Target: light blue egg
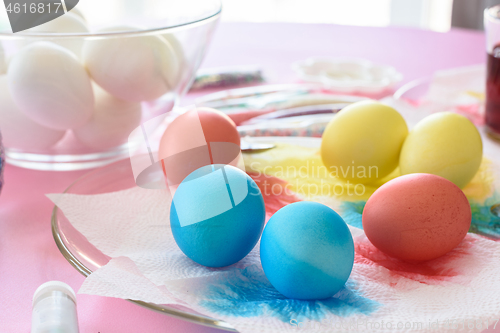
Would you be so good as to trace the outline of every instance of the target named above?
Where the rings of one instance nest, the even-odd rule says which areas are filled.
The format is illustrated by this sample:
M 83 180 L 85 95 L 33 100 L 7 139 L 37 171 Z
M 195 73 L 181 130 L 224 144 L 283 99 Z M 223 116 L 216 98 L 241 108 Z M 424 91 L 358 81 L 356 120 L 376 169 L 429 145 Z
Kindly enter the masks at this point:
M 194 261 L 202 265 L 212 267 L 221 267 L 233 264 L 245 257 L 254 247 L 261 236 L 265 220 L 265 208 L 262 195 L 256 183 L 245 173 L 239 169 L 229 165 L 208 165 L 198 169 L 185 178 L 176 190 L 171 206 L 170 217 L 171 228 L 175 241 L 184 254 Z
M 271 283 L 280 293 L 289 298 L 307 300 L 325 299 L 333 296 L 344 286 L 351 272 L 354 261 L 354 245 L 351 233 L 343 219 L 329 207 L 315 202 L 298 202 L 286 206 L 274 214 L 268 222 L 262 235 L 260 247 L 260 257 L 265 274 Z

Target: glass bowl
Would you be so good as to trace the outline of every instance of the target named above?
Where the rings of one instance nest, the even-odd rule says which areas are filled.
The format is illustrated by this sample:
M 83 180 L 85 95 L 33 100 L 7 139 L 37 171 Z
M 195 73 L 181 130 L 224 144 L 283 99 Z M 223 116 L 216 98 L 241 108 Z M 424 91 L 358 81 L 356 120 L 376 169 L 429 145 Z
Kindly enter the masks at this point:
M 411 81 L 402 86 L 397 90 L 395 92 L 393 96 L 395 100 L 403 100 L 415 105 L 420 103 L 422 99 L 427 93 L 432 82 L 432 77 L 426 77 Z
M 160 116 L 173 109 L 192 83 L 210 42 L 221 12 L 221 0 L 86 0 L 62 16 L 39 26 L 16 33 L 10 32 L 9 21 L 5 11 L 0 13 L 0 126 L 4 139 L 7 163 L 23 167 L 44 170 L 73 170 L 97 167 L 126 157 L 132 147 L 128 143 L 132 132 L 148 123 L 148 133 L 162 122 Z
M 105 255 L 89 242 L 81 233 L 76 230 L 56 205 L 53 210 L 51 223 L 53 236 L 58 247 L 62 254 L 74 268 L 86 277 L 100 267 L 108 263 L 111 258 Z M 66 189 L 65 193 L 80 194 L 88 195 L 106 193 L 123 190 L 136 186 L 130 162 L 128 158 L 99 168 L 81 177 Z M 230 325 L 222 321 L 204 316 L 186 307 L 169 305 L 156 304 L 139 301 L 131 300 L 134 303 L 149 309 L 191 322 L 224 330 L 236 332 Z
M 108 263 L 111 258 L 105 255 L 95 247 L 79 232 L 73 227 L 62 211 L 55 206 L 52 213 L 51 222 L 53 236 L 61 253 L 75 269 L 86 277 L 102 266 Z M 65 193 L 85 195 L 91 195 L 107 193 L 128 189 L 136 186 L 131 166 L 130 161 L 125 159 L 94 170 L 81 177 L 65 190 Z M 230 325 L 222 321 L 204 316 L 188 308 L 184 307 L 149 303 L 138 301 L 130 301 L 136 304 L 155 311 L 174 317 L 191 322 L 228 331 L 236 332 Z M 292 137 L 257 137 L 250 139 L 252 143 L 284 143 L 313 148 L 319 148 L 322 140 L 318 138 Z M 496 144 L 488 154 L 492 156 L 499 156 L 500 146 Z M 499 205 L 495 205 L 490 208 L 493 214 L 498 215 Z
M 424 116 L 432 113 L 448 111 L 457 113 L 466 117 L 470 120 L 477 126 L 482 128 L 484 125 L 484 88 L 480 89 L 476 84 L 477 81 L 483 81 L 479 73 L 474 67 L 463 73 L 453 74 L 446 80 L 451 81 L 456 77 L 457 84 L 444 88 L 444 84 L 432 77 L 421 78 L 407 83 L 401 87 L 394 93 L 393 98 L 396 109 L 413 108 L 419 112 L 414 112 L 415 115 L 420 114 Z M 446 76 L 441 73 L 441 78 Z M 464 74 L 469 76 L 464 79 Z M 471 75 L 466 73 L 473 73 Z
M 107 264 L 111 258 L 105 255 L 87 240 L 81 233 L 76 230 L 58 207 L 54 206 L 51 218 L 52 233 L 56 244 L 67 261 L 79 272 L 86 277 L 99 268 Z M 129 189 L 136 186 L 132 168 L 129 158 L 93 170 L 81 177 L 66 189 L 64 193 L 88 195 L 102 194 Z M 227 331 L 237 332 L 232 326 L 225 322 L 202 315 L 189 308 L 176 305 L 155 304 L 139 301 L 129 300 L 133 303 L 158 312 L 190 322 Z M 256 137 L 251 139 L 252 143 L 283 143 L 294 144 L 306 147 L 319 147 L 321 140 L 317 138 L 293 137 Z

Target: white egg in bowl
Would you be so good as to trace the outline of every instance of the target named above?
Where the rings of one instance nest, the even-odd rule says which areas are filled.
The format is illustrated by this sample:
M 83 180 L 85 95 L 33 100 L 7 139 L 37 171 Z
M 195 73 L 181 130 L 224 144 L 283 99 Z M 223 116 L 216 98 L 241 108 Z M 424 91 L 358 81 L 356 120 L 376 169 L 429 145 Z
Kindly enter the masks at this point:
M 101 0 L 86 0 L 79 3 L 75 8 L 51 21 L 14 34 L 10 29 L 8 17 L 0 17 L 0 40 L 0 70 L 2 90 L 0 97 L 0 130 L 6 133 L 5 148 L 7 163 L 32 169 L 61 171 L 94 168 L 129 156 L 129 152 L 134 150 L 128 138 L 135 130 L 147 126 L 147 134 L 152 133 L 163 124 L 155 119 L 174 108 L 188 89 L 205 54 L 221 12 L 221 0 L 140 0 L 127 0 L 105 3 Z

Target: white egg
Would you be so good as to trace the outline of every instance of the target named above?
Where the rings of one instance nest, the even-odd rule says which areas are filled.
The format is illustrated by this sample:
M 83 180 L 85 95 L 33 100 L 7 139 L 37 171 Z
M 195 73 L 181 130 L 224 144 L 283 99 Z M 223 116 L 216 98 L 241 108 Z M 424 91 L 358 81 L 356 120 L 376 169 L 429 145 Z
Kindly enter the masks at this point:
M 37 42 L 27 46 L 11 59 L 8 70 L 8 78 L 9 88 L 13 99 L 20 110 L 33 120 L 44 126 L 58 130 L 64 130 L 78 127 L 86 123 L 92 115 L 94 107 L 94 98 L 90 79 L 85 69 L 71 52 L 60 46 L 47 42 Z
M 82 20 L 86 22 L 85 16 L 83 14 L 78 8 L 75 7 L 73 8 L 66 14 L 70 13 L 76 15 L 82 19 Z
M 177 59 L 178 67 L 177 75 L 174 80 L 173 87 L 177 87 L 180 81 L 184 81 L 185 84 L 189 83 L 189 79 L 192 74 L 188 71 L 182 71 L 181 69 L 188 66 L 187 60 L 182 45 L 174 34 L 170 33 L 162 35 L 162 36 L 166 41 L 172 48 L 175 54 Z
M 89 31 L 85 22 L 83 18 L 76 13 L 69 12 L 52 20 L 43 24 L 39 25 L 29 29 L 28 32 L 47 33 L 86 33 Z
M 95 82 L 107 91 L 118 98 L 132 102 L 138 102 L 156 99 L 173 89 L 177 82 L 179 63 L 172 47 L 163 37 L 151 35 L 149 36 L 133 36 L 129 37 L 121 36 L 113 38 L 89 41 L 85 43 L 83 54 L 85 64 Z M 117 27 L 103 30 L 99 32 L 128 31 L 135 31 L 137 27 Z
M 100 150 L 106 150 L 118 146 L 127 142 L 128 137 L 132 131 L 140 125 L 142 113 L 140 103 L 132 103 L 121 100 L 111 95 L 94 83 L 95 107 L 94 114 L 88 123 L 72 130 L 76 138 L 85 145 L 92 148 L 96 148 Z
M 88 33 L 89 30 L 84 19 L 76 14 L 70 12 L 53 20 L 38 26 L 32 28 L 26 31 L 28 32 L 45 33 Z M 50 41 L 54 42 L 70 50 L 79 58 L 81 58 L 84 41 L 82 38 L 77 37 L 75 38 L 68 38 L 57 40 L 56 38 Z
M 66 131 L 59 131 L 50 129 L 40 125 L 29 118 L 20 111 L 12 99 L 8 90 L 7 75 L 0 75 L 0 130 L 4 145 L 8 148 L 12 148 L 28 150 L 47 149 L 57 143 L 64 135 Z
M 7 71 L 7 61 L 3 47 L 0 44 L 0 75 L 5 74 Z

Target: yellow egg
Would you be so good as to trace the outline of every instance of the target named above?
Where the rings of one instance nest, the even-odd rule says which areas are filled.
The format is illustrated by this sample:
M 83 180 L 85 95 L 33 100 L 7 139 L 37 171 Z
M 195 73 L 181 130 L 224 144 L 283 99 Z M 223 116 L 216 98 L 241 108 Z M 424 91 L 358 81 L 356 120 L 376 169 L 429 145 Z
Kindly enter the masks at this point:
M 350 105 L 346 107 L 334 117 L 325 130 L 322 140 L 321 151 L 322 160 L 333 176 L 357 183 L 369 183 L 389 175 L 398 165 L 400 150 L 408 133 L 408 129 L 405 120 L 395 109 L 375 101 L 361 101 Z
M 476 127 L 465 116 L 450 112 L 441 112 L 429 116 L 420 121 L 409 134 L 402 148 L 400 159 L 401 174 L 420 173 L 428 173 L 440 176 L 449 180 L 461 188 L 468 184 L 478 170 L 482 159 L 482 139 Z

